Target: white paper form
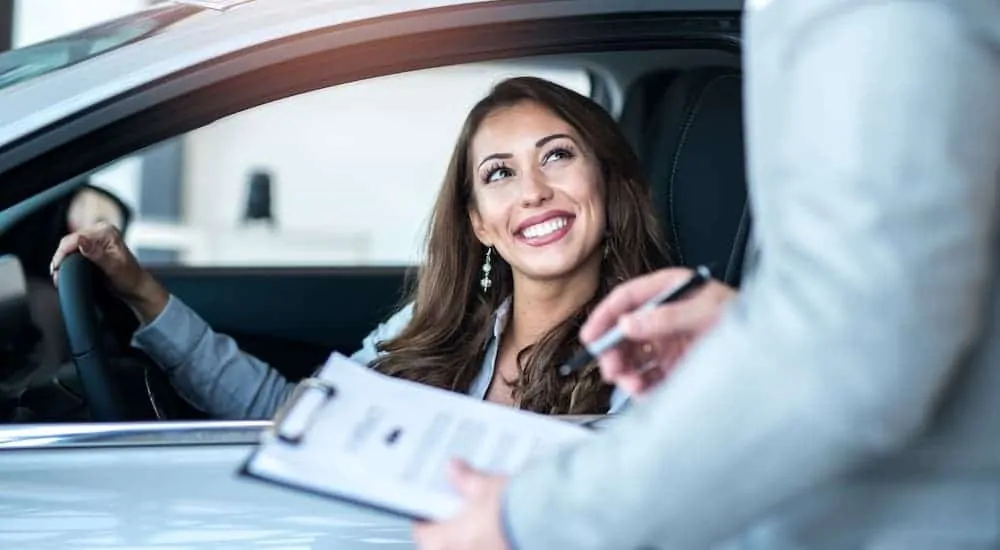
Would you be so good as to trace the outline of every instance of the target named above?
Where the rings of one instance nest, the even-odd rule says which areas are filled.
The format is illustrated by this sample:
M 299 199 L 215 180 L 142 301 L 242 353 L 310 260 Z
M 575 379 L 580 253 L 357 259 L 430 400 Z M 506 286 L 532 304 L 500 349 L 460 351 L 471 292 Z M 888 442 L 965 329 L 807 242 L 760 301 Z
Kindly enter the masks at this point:
M 458 511 L 463 503 L 446 478 L 447 464 L 451 458 L 461 458 L 487 473 L 511 474 L 542 454 L 592 435 L 588 429 L 551 417 L 523 411 L 412 382 L 386 376 L 334 353 L 316 377 L 303 383 L 282 415 L 241 470 L 250 476 L 419 519 L 446 519 Z

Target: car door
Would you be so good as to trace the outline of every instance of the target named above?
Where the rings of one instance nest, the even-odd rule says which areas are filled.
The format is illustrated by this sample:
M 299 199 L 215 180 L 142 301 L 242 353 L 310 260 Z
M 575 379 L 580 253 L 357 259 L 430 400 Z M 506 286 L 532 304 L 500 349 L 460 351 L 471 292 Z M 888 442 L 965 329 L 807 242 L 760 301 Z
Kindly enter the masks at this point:
M 218 330 L 294 379 L 309 373 L 332 349 L 348 353 L 358 348 L 364 335 L 405 301 L 404 279 L 418 260 L 425 221 L 464 111 L 502 74 L 536 74 L 564 81 L 589 96 L 596 59 L 559 58 L 565 54 L 694 45 L 731 41 L 733 2 L 704 7 L 702 13 L 717 11 L 719 17 L 653 10 L 645 3 L 617 7 L 597 2 L 509 2 L 474 3 L 315 29 L 208 59 L 181 71 L 153 78 L 145 84 L 0 147 L 0 183 L 0 202 L 13 200 L 102 165 L 90 181 L 118 192 L 137 211 L 126 238 L 166 287 Z M 141 42 L 111 53 L 121 65 L 143 55 Z M 161 48 L 203 48 L 171 40 L 170 32 L 152 38 Z M 65 69 L 83 76 L 87 63 Z M 109 74 L 122 66 L 107 62 Z M 102 67 L 98 58 L 88 68 Z

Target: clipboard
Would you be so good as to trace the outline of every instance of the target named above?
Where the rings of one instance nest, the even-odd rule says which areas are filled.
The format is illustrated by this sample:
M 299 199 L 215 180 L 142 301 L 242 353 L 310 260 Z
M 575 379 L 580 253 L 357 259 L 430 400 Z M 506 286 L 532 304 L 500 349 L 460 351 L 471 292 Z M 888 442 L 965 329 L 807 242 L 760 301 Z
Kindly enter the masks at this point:
M 445 472 L 448 459 L 460 458 L 489 473 L 509 474 L 525 466 L 532 459 L 588 438 L 593 431 L 552 417 L 519 410 L 432 387 L 386 376 L 335 352 L 316 376 L 303 380 L 276 416 L 273 424 L 236 473 L 242 477 L 347 503 L 411 520 L 442 520 L 460 511 L 463 502 L 448 483 Z
M 316 377 L 310 377 L 301 380 L 286 403 L 277 413 L 269 430 L 276 441 L 295 446 L 303 444 L 307 433 L 314 424 L 319 413 L 326 404 L 337 396 L 336 384 Z M 261 451 L 260 445 L 248 457 L 237 471 L 237 475 L 276 487 L 294 490 L 320 497 L 338 500 L 363 508 L 413 521 L 425 521 L 430 518 L 413 511 L 389 506 L 382 506 L 366 500 L 353 498 L 348 495 L 305 482 L 284 481 L 253 471 L 252 464 Z M 304 396 L 316 403 L 309 403 L 306 409 L 301 409 Z M 289 420 L 290 414 L 294 410 L 301 411 L 298 416 Z

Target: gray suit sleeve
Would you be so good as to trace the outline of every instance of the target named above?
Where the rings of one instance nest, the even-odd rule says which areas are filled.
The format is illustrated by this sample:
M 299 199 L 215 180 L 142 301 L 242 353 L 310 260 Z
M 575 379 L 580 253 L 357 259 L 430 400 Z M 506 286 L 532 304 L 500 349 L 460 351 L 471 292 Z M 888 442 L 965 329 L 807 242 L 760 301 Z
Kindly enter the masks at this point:
M 171 296 L 165 308 L 157 318 L 137 330 L 133 337 L 133 346 L 145 352 L 165 370 L 172 384 L 186 401 L 215 418 L 226 419 L 271 419 L 296 386 L 268 364 L 242 351 L 231 337 L 214 332 L 204 320 L 177 297 Z M 359 363 L 370 364 L 378 355 L 377 347 L 379 343 L 398 334 L 410 320 L 413 308 L 412 303 L 402 308 L 365 337 L 360 348 L 350 357 Z
M 133 337 L 133 346 L 144 351 L 165 370 L 172 384 L 186 401 L 215 418 L 226 419 L 271 419 L 295 386 L 263 361 L 241 351 L 233 339 L 213 331 L 204 320 L 177 298 L 171 296 L 165 309 L 156 319 L 137 330 Z
M 997 259 L 995 245 L 1000 147 L 1000 73 L 994 45 L 974 38 L 970 22 L 934 2 L 853 2 L 853 7 L 804 29 L 784 29 L 803 38 L 787 53 L 782 82 L 789 91 L 776 119 L 761 122 L 781 125 L 781 143 L 770 143 L 771 180 L 758 183 L 768 222 L 758 226 L 763 251 L 757 272 L 715 330 L 694 348 L 672 377 L 603 434 L 531 466 L 512 479 L 505 496 L 505 518 L 515 549 L 701 548 L 727 538 L 778 503 L 873 456 L 902 448 L 921 430 L 964 353 L 982 328 Z

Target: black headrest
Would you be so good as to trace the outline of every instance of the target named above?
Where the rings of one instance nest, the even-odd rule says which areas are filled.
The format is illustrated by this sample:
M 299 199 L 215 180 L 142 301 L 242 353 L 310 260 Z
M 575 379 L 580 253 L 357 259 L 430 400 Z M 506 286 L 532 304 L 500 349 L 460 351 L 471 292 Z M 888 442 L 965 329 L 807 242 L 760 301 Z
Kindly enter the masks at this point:
M 25 356 L 33 347 L 40 336 L 32 321 L 28 298 L 27 282 L 19 259 L 12 255 L 0 255 L 0 373 L 4 373 L 4 363 Z
M 739 70 L 728 68 L 705 68 L 681 72 L 665 88 L 659 101 L 642 123 L 644 129 L 638 150 L 649 176 L 655 206 L 674 259 L 687 266 L 708 265 L 715 276 L 734 286 L 740 284 L 744 255 L 750 229 L 749 206 L 747 202 L 742 105 L 742 80 Z
M 654 158 L 659 152 L 658 148 L 665 130 L 657 124 L 650 124 L 650 117 L 660 104 L 667 90 L 679 73 L 672 71 L 659 71 L 645 74 L 636 79 L 629 88 L 622 109 L 619 122 L 623 132 L 639 158 L 645 165 L 648 176 L 649 159 Z

